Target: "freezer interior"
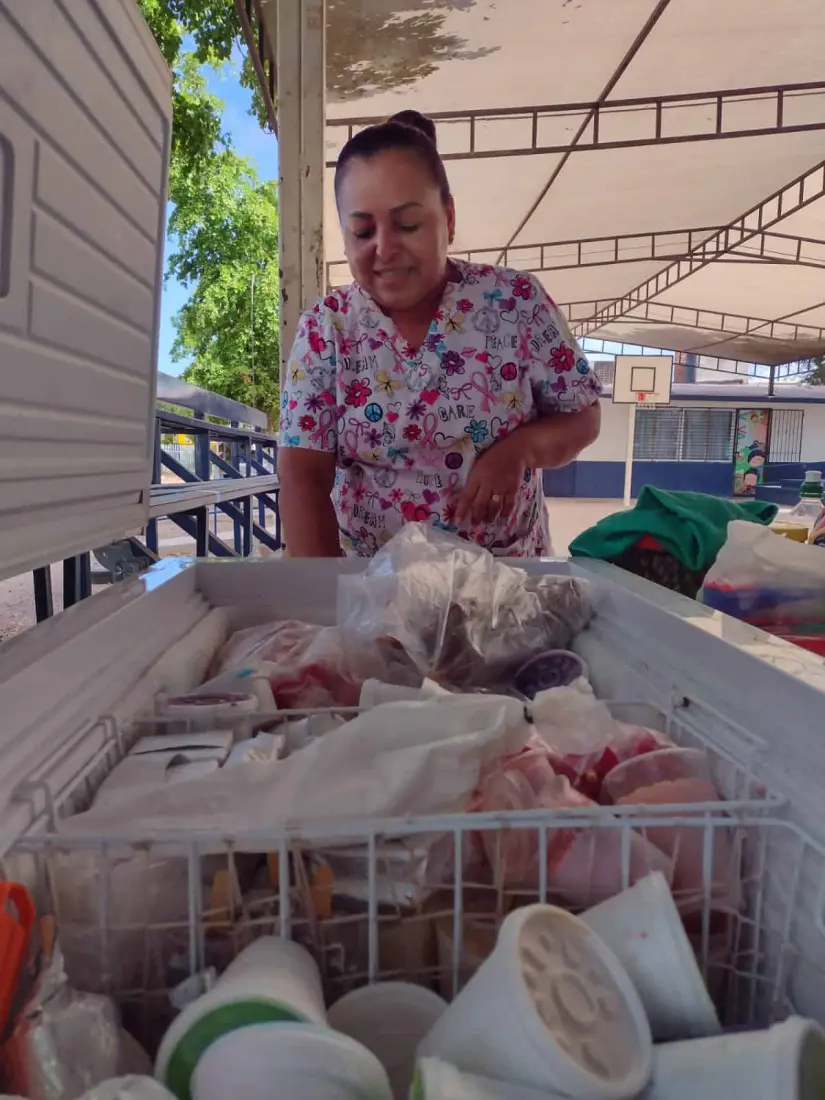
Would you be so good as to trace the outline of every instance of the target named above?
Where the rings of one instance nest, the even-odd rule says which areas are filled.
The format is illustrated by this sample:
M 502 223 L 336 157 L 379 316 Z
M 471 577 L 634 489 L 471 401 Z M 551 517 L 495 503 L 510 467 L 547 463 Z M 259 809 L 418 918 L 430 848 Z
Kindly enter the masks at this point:
M 388 977 L 419 981 L 451 997 L 472 971 L 472 960 L 514 903 L 545 899 L 579 912 L 652 869 L 639 845 L 663 836 L 672 856 L 692 859 L 692 880 L 677 899 L 702 972 L 725 1025 L 765 1025 L 794 1011 L 825 1023 L 825 838 L 817 809 L 824 753 L 815 733 L 825 694 L 825 667 L 819 658 L 610 567 L 557 562 L 530 562 L 528 572 L 572 573 L 592 581 L 597 615 L 576 642 L 597 693 L 619 720 L 662 731 L 679 746 L 704 750 L 722 800 L 694 805 L 639 806 L 334 820 L 294 818 L 270 827 L 214 826 L 208 811 L 184 828 L 148 831 L 120 805 L 117 826 L 98 836 L 73 834 L 66 824 L 93 802 L 95 793 L 138 736 L 158 731 L 150 714 L 158 691 L 183 692 L 202 682 L 215 651 L 230 631 L 280 618 L 334 623 L 338 576 L 360 570 L 359 562 L 172 560 L 84 602 L 4 646 L 0 658 L 0 699 L 4 760 L 0 797 L 5 875 L 30 885 L 42 910 L 54 913 L 70 979 L 77 988 L 113 994 L 131 1031 L 152 1050 L 172 1014 L 169 991 L 227 965 L 242 947 L 261 934 L 288 935 L 309 946 L 319 963 L 329 999 L 363 982 Z M 476 881 L 469 853 L 480 838 L 488 854 L 504 844 L 531 844 L 539 871 L 528 886 Z M 547 857 L 562 836 L 583 845 L 573 881 L 560 882 L 547 872 Z

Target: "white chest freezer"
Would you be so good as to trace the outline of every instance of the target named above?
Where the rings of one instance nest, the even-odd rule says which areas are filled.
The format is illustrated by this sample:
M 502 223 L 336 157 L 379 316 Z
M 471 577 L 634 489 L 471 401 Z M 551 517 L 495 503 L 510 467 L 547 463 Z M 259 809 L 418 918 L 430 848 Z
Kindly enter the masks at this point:
M 119 584 L 0 647 L 0 846 L 6 874 L 30 881 L 42 905 L 54 905 L 59 933 L 79 984 L 113 993 L 137 1025 L 169 1010 L 168 987 L 265 930 L 304 938 L 316 949 L 327 979 L 350 982 L 391 974 L 459 981 L 465 925 L 462 852 L 469 816 L 345 823 L 363 892 L 348 916 L 323 919 L 324 896 L 313 895 L 309 857 L 330 823 L 298 820 L 254 834 L 211 828 L 207 812 L 197 828 L 148 836 L 126 815 L 116 835 L 71 837 L 60 826 L 68 812 L 82 808 L 124 750 L 132 719 L 147 709 L 171 667 L 180 687 L 194 686 L 225 630 L 279 617 L 332 622 L 338 573 L 361 567 L 354 562 L 193 562 L 165 561 L 141 579 Z M 170 126 L 170 76 L 132 0 L 0 0 L 0 579 L 119 538 L 142 527 L 147 515 Z M 662 723 L 679 743 L 703 746 L 713 759 L 724 807 L 642 817 L 605 811 L 587 818 L 587 829 L 617 837 L 615 864 L 627 879 L 634 830 L 682 828 L 697 838 L 705 889 L 692 926 L 700 961 L 729 1024 L 763 1024 L 794 1009 L 825 1022 L 825 821 L 820 808 L 825 775 L 825 661 L 610 568 L 535 562 L 530 570 L 575 571 L 594 580 L 599 613 L 579 644 L 600 694 L 616 708 Z M 383 837 L 410 841 L 435 834 L 453 839 L 454 873 L 446 917 L 452 945 L 445 962 L 428 954 L 446 931 L 430 910 L 409 914 L 409 899 L 387 906 Z M 571 820 L 549 812 L 537 819 L 493 815 L 485 830 L 533 829 L 540 853 Z M 721 837 L 736 888 L 720 908 L 708 877 Z M 234 892 L 240 861 L 264 854 L 266 880 L 239 899 Z M 549 896 L 543 874 L 537 896 Z
M 149 710 L 160 683 L 174 665 L 177 686 L 195 686 L 225 630 L 286 618 L 334 622 L 337 576 L 362 568 L 361 562 L 167 560 L 135 580 L 110 588 L 0 648 L 1 759 L 0 836 L 8 873 L 27 878 L 47 899 L 56 888 L 58 917 L 83 985 L 112 991 L 126 1006 L 157 1013 L 169 990 L 170 951 L 180 978 L 209 964 L 221 928 L 235 947 L 263 928 L 308 939 L 327 960 L 330 981 L 394 974 L 420 976 L 409 956 L 415 939 L 400 913 L 386 909 L 380 839 L 445 834 L 460 844 L 473 816 L 348 822 L 342 834 L 360 855 L 363 911 L 349 916 L 349 932 L 327 944 L 330 928 L 307 915 L 295 869 L 295 852 L 307 853 L 330 836 L 330 822 L 298 820 L 252 833 L 210 826 L 209 816 L 184 831 L 146 834 L 125 815 L 116 835 L 71 837 L 61 833 L 60 816 L 88 805 L 90 794 L 120 754 L 131 720 Z M 664 826 L 694 830 L 705 872 L 712 874 L 717 843 L 725 846 L 735 893 L 720 903 L 711 881 L 690 925 L 696 950 L 729 1024 L 768 1023 L 793 1009 L 825 1022 L 825 828 L 819 807 L 825 763 L 821 715 L 825 697 L 825 663 L 810 654 L 608 566 L 533 561 L 529 571 L 574 572 L 595 584 L 598 614 L 577 643 L 599 694 L 635 722 L 657 713 L 676 742 L 707 749 L 725 800 L 716 811 L 668 811 Z M 233 906 L 224 884 L 215 900 L 216 873 L 223 868 L 235 879 L 234 859 L 265 852 L 272 875 L 256 909 L 244 900 Z M 587 826 L 624 836 L 662 826 L 662 813 L 628 816 L 601 809 Z M 484 828 L 534 828 L 544 851 L 565 816 L 547 812 L 539 820 L 499 815 Z M 450 892 L 449 919 L 463 921 L 460 860 L 453 854 L 457 878 Z M 631 860 L 629 840 L 617 839 L 615 862 L 626 879 Z M 460 978 L 458 953 L 440 965 Z M 342 969 L 341 951 L 359 962 Z

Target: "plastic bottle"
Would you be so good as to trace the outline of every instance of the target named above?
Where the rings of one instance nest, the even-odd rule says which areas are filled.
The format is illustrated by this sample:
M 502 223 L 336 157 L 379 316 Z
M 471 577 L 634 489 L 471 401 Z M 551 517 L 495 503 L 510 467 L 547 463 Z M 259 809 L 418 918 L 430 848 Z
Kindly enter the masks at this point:
M 807 519 L 812 523 L 818 518 L 823 506 L 823 495 L 822 472 L 818 470 L 807 470 L 805 474 L 805 479 L 800 489 L 800 501 L 790 512 L 791 517 Z

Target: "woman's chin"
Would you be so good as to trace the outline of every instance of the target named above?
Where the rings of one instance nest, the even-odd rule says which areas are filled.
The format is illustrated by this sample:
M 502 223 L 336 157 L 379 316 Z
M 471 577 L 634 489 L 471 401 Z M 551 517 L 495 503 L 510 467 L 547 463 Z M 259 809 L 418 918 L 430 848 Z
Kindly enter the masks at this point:
M 371 288 L 372 295 L 382 307 L 397 310 L 409 309 L 415 306 L 421 297 L 419 289 L 410 279 L 376 279 Z

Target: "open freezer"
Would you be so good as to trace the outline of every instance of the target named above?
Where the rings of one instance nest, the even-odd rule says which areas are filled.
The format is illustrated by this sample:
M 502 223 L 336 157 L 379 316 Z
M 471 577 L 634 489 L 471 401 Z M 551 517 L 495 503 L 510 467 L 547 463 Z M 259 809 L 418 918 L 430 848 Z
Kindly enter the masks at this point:
M 691 855 L 694 878 L 680 901 L 692 945 L 724 1025 L 765 1025 L 794 1011 L 825 1023 L 825 831 L 815 807 L 825 751 L 815 738 L 825 694 L 825 667 L 817 658 L 610 567 L 558 562 L 527 562 L 527 573 L 579 576 L 593 582 L 597 614 L 576 643 L 597 692 L 617 719 L 659 730 L 677 745 L 705 752 L 723 802 L 684 806 L 612 807 L 374 818 L 291 815 L 289 822 L 236 827 L 209 814 L 183 828 L 141 827 L 124 809 L 106 834 L 73 833 L 68 823 L 91 804 L 102 782 L 141 733 L 158 733 L 152 702 L 159 690 L 187 691 L 205 678 L 212 656 L 228 632 L 282 618 L 334 623 L 338 577 L 361 570 L 359 561 L 193 562 L 163 562 L 140 579 L 114 587 L 11 642 L 0 651 L 0 712 L 4 714 L 0 825 L 7 876 L 29 883 L 42 909 L 53 912 L 75 986 L 114 995 L 132 1032 L 153 1050 L 171 1016 L 170 990 L 225 966 L 242 948 L 263 933 L 291 937 L 308 947 L 320 966 L 328 999 L 380 977 L 413 980 L 451 996 L 467 980 L 475 958 L 512 906 L 547 899 L 579 912 L 659 865 L 638 866 L 638 842 L 674 835 Z M 502 845 L 529 846 L 539 870 L 527 889 L 498 876 L 481 884 L 468 856 L 480 838 L 493 864 Z M 547 869 L 547 855 L 570 833 L 589 837 L 591 868 L 562 889 Z

